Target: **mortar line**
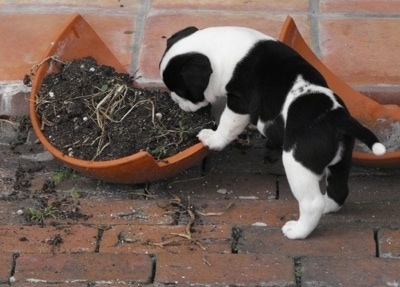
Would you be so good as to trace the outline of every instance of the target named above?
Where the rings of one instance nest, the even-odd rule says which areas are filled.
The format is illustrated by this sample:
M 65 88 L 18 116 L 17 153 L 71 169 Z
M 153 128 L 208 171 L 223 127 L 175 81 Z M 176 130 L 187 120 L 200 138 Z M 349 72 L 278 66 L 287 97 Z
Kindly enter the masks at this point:
M 20 255 L 17 251 L 16 253 L 13 253 L 12 255 L 11 270 L 10 268 L 9 280 L 8 284 L 10 285 L 14 282 L 10 282 L 14 279 L 11 279 L 14 277 L 16 270 L 17 260 Z
M 138 69 L 139 65 L 139 61 L 141 46 L 145 24 L 145 21 L 149 12 L 151 9 L 151 1 L 145 0 L 141 0 L 140 8 L 138 12 L 137 17 L 135 24 L 135 33 L 133 38 L 133 42 L 131 56 L 131 61 L 130 74 L 134 74 Z
M 103 229 L 98 229 L 98 233 L 96 239 L 96 243 L 94 253 L 99 253 L 100 251 L 100 247 L 103 235 L 105 230 Z
M 152 253 L 150 254 L 149 255 L 149 256 L 152 262 L 152 270 L 151 275 L 149 279 L 149 283 L 152 284 L 154 283 L 156 275 L 157 269 L 157 255 Z
M 400 13 L 387 13 L 381 12 L 383 13 L 362 12 L 320 12 L 322 13 L 318 13 L 318 15 L 322 15 L 326 18 L 335 19 L 357 18 L 374 19 L 396 19 L 400 18 Z M 309 0 L 312 1 L 314 0 Z
M 275 195 L 275 199 L 278 200 L 279 200 L 280 196 L 280 177 L 281 176 L 277 175 L 275 183 L 276 188 Z
M 398 90 L 400 89 L 400 85 L 396 84 L 370 84 L 366 83 L 368 84 L 358 84 L 353 86 L 356 90 L 359 89 L 367 89 L 373 91 L 379 91 L 390 90 L 388 91 L 394 90 Z
M 379 258 L 380 256 L 379 241 L 378 237 L 379 235 L 379 231 L 381 230 L 377 229 L 374 229 L 373 232 L 373 237 L 375 244 L 375 257 Z
M 84 7 L 84 9 L 77 5 L 60 5 L 55 8 L 51 8 L 46 5 L 30 5 L 21 7 L 17 5 L 11 7 L 9 3 L 8 6 L 4 7 L 0 10 L 0 15 L 15 14 L 35 14 L 39 15 L 46 14 L 55 14 L 78 13 L 83 14 L 115 15 L 116 16 L 121 15 L 125 16 L 128 15 L 132 15 L 132 10 L 125 8 L 120 9 L 110 8 L 99 9 L 96 7 Z M 318 14 L 328 18 L 356 18 L 379 19 L 383 18 L 392 19 L 396 19 L 400 18 L 400 12 L 361 12 L 355 11 L 345 12 L 347 11 L 321 12 L 318 11 Z M 243 11 L 233 10 L 194 9 L 180 9 L 179 11 L 166 9 L 151 9 L 149 8 L 147 12 L 151 12 L 159 15 L 175 13 L 185 14 L 193 12 L 208 14 L 226 14 L 241 15 Z M 256 15 L 263 15 L 278 16 L 282 15 L 282 11 L 269 11 L 249 10 L 246 12 Z M 291 11 L 289 15 L 304 15 L 305 11 Z M 319 0 L 309 0 L 309 12 L 314 5 L 313 2 L 319 2 Z M 143 0 L 144 3 L 151 8 L 150 1 Z
M 302 262 L 301 264 L 302 257 L 300 256 L 295 256 L 297 257 L 293 257 L 293 261 L 295 280 L 295 286 L 297 287 L 301 287 L 302 285 Z
M 116 15 L 114 16 L 123 15 L 132 15 L 132 10 L 124 8 L 119 9 L 111 8 L 104 8 L 100 9 L 97 7 L 93 7 L 87 6 L 83 8 L 78 5 L 59 5 L 55 8 L 50 5 L 36 4 L 20 5 L 16 5 L 9 4 L 0 10 L 0 15 L 13 14 L 21 14 L 19 15 L 32 14 L 40 15 L 47 14 L 61 14 L 80 13 L 81 15 L 88 14 L 111 15 Z
M 309 3 L 309 14 L 311 34 L 311 47 L 313 51 L 317 56 L 319 59 L 321 55 L 319 31 L 319 0 L 310 0 Z
M 242 235 L 242 230 L 240 226 L 238 225 L 234 225 L 231 230 L 231 254 L 238 254 L 238 249 L 239 241 Z

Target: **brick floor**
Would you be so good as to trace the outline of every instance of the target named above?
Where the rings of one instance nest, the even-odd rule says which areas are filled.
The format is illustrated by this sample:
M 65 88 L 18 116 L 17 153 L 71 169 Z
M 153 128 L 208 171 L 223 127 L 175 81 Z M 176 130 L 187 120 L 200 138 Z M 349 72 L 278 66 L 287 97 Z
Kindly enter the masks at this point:
M 381 229 L 383 230 L 379 230 L 378 236 L 379 248 L 379 256 L 385 258 L 394 258 L 399 259 L 400 257 L 400 237 L 399 230 Z
M 65 284 L 71 282 L 93 282 L 103 284 L 115 284 L 150 283 L 152 280 L 153 260 L 150 255 L 144 254 L 119 254 L 97 253 L 57 254 L 57 255 L 43 253 L 39 254 L 21 254 L 16 260 L 17 267 L 14 276 L 16 284 L 40 282 L 58 284 Z
M 286 221 L 298 218 L 298 205 L 290 191 L 281 163 L 264 165 L 264 142 L 258 138 L 251 148 L 241 149 L 233 144 L 222 152 L 209 155 L 203 172 L 200 164 L 174 177 L 147 185 L 125 185 L 100 182 L 79 175 L 57 182 L 54 193 L 43 193 L 42 185 L 65 168 L 53 159 L 35 163 L 26 158 L 44 151 L 32 135 L 25 143 L 10 150 L 9 142 L 16 139 L 16 128 L 0 119 L 0 286 L 48 287 L 61 286 L 197 286 L 400 286 L 400 248 L 400 170 L 354 167 L 349 182 L 351 192 L 346 203 L 339 212 L 323 216 L 317 229 L 306 240 L 292 241 L 285 238 L 280 229 Z M 385 104 L 400 103 L 398 65 L 400 61 L 398 29 L 400 22 L 400 2 L 391 0 L 354 0 L 226 1 L 140 0 L 54 1 L 0 0 L 0 33 L 3 37 L 0 48 L 0 116 L 19 116 L 28 114 L 28 89 L 20 82 L 31 66 L 39 61 L 56 34 L 75 11 L 81 13 L 125 67 L 132 73 L 138 69 L 141 84 L 162 85 L 157 67 L 165 46 L 165 38 L 184 26 L 240 25 L 252 27 L 276 37 L 288 13 L 294 18 L 307 43 L 331 70 L 355 88 Z M 31 219 L 30 210 L 40 209 L 43 204 L 58 206 L 63 213 L 45 216 L 43 224 Z M 192 205 L 197 215 L 188 235 L 187 226 L 190 218 L 184 207 Z M 15 186 L 15 174 L 20 169 L 30 186 Z M 181 199 L 181 208 L 170 200 Z
M 397 286 L 399 279 L 398 271 L 400 266 L 400 261 L 391 259 L 379 259 L 375 258 L 355 259 L 350 260 L 341 258 L 323 257 L 314 257 L 310 258 L 305 258 L 301 260 L 302 282 L 302 286 L 326 286 L 332 284 L 331 282 L 334 282 L 335 286 Z
M 15 253 L 61 253 L 94 252 L 96 247 L 98 231 L 96 228 L 79 225 L 75 225 L 51 227 L 51 226 L 40 228 L 36 226 L 0 226 L 0 249 Z
M 0 253 L 0 257 L 1 261 L 0 266 L 0 284 L 4 284 L 8 283 L 9 277 L 10 277 L 11 269 L 13 258 L 13 253 L 5 251 L 4 249 L 5 252 Z
M 307 256 L 319 256 L 322 254 L 325 256 L 335 256 L 356 258 L 359 257 L 370 257 L 375 256 L 376 248 L 373 231 L 368 229 L 340 229 L 334 228 L 326 229 L 318 228 L 307 240 L 301 241 L 282 240 L 282 234 L 280 229 L 272 229 L 267 227 L 251 226 L 237 227 L 241 229 L 241 236 L 238 243 L 238 253 L 269 254 L 274 254 L 276 255 L 284 253 L 292 257 Z
M 382 14 L 393 15 L 397 14 L 400 9 L 400 3 L 397 1 L 383 1 L 379 3 L 381 5 L 376 5 L 376 2 L 368 0 L 369 1 L 359 0 L 348 1 L 342 0 L 320 0 L 319 10 L 322 12 L 351 12 L 355 13 L 378 14 Z
M 341 76 L 343 80 L 352 85 L 398 85 L 399 76 L 396 72 L 397 66 L 390 53 L 386 53 L 387 49 L 393 50 L 400 45 L 400 39 L 397 37 L 393 37 L 392 32 L 398 24 L 397 20 L 392 18 L 383 19 L 369 18 L 358 18 L 330 19 L 329 18 L 320 21 L 320 35 L 322 59 L 333 72 Z M 362 37 L 366 34 L 370 34 L 368 38 Z M 369 60 L 365 61 L 368 56 Z M 337 55 L 341 55 L 340 59 Z
M 308 12 L 308 1 L 304 0 L 291 0 L 283 2 L 278 0 L 266 1 L 253 1 L 244 3 L 240 0 L 225 1 L 221 0 L 217 1 L 209 0 L 199 2 L 195 0 L 186 0 L 170 1 L 156 0 L 151 3 L 153 9 L 167 9 L 171 10 L 188 9 L 226 10 L 256 11 L 264 10 L 274 12 Z
M 260 285 L 265 286 L 292 286 L 295 282 L 294 275 L 292 268 L 293 263 L 291 259 L 285 256 L 272 256 L 260 254 L 256 255 L 252 254 L 203 254 L 198 252 L 189 256 L 176 255 L 172 254 L 168 255 L 161 255 L 157 262 L 157 270 L 155 282 L 166 284 L 178 284 L 183 283 L 203 285 L 224 286 L 228 284 L 250 286 Z

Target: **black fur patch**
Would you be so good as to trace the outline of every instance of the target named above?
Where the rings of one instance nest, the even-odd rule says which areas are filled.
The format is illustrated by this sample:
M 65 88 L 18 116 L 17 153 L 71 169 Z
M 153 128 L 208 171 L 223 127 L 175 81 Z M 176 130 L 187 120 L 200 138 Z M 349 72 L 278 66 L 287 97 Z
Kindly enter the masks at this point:
M 163 78 L 164 82 L 170 91 L 174 92 L 181 97 L 189 100 L 195 104 L 204 100 L 204 92 L 208 85 L 212 71 L 210 60 L 205 55 L 198 53 L 188 53 L 186 54 L 178 55 L 170 60 L 163 73 Z
M 298 75 L 302 75 L 305 80 L 319 86 L 327 87 L 327 84 L 321 74 L 307 62 L 295 51 L 283 43 L 276 41 L 259 41 L 238 64 L 231 79 L 226 88 L 228 93 L 228 107 L 238 113 L 251 115 L 251 119 L 253 124 L 260 118 L 264 121 L 272 120 L 278 116 L 285 100 L 286 96 L 292 87 Z

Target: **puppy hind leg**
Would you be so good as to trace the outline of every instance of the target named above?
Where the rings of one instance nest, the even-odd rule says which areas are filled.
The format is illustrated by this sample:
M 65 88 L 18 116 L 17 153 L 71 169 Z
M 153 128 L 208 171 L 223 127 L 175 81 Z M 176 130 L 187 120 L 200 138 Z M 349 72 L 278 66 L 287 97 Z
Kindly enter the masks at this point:
M 322 216 L 325 205 L 324 199 L 319 186 L 320 176 L 314 173 L 295 160 L 292 152 L 284 152 L 282 158 L 289 184 L 292 191 L 299 203 L 299 207 L 300 215 L 298 221 L 288 221 L 282 228 L 284 235 L 290 239 L 304 239 L 316 228 Z
M 328 193 L 325 193 L 324 196 L 325 207 L 323 213 L 324 214 L 336 212 L 340 210 L 342 205 L 339 205 L 335 200 L 330 197 L 329 197 Z
M 350 164 L 351 162 L 347 159 L 343 159 L 336 164 L 332 166 L 327 167 L 326 172 L 326 192 L 324 196 L 325 204 L 324 214 L 338 211 L 344 203 L 347 197 L 349 192 L 348 185 L 348 181 L 350 170 Z

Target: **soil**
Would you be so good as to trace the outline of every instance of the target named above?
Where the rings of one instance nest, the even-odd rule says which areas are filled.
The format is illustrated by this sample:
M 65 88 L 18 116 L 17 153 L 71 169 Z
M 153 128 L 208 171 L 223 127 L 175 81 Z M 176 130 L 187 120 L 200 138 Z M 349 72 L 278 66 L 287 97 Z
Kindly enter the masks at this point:
M 184 112 L 171 99 L 167 92 L 163 92 L 159 89 L 140 89 L 134 87 L 134 79 L 128 74 L 116 72 L 114 68 L 107 66 L 99 66 L 93 58 L 87 57 L 68 62 L 57 61 L 61 71 L 46 76 L 37 95 L 36 109 L 38 116 L 41 120 L 43 132 L 51 143 L 65 154 L 79 159 L 99 161 L 115 159 L 130 155 L 143 150 L 149 152 L 157 160 L 176 154 L 198 142 L 196 135 L 202 128 L 213 128 L 215 124 L 210 115 L 210 107 L 205 108 L 195 113 Z

